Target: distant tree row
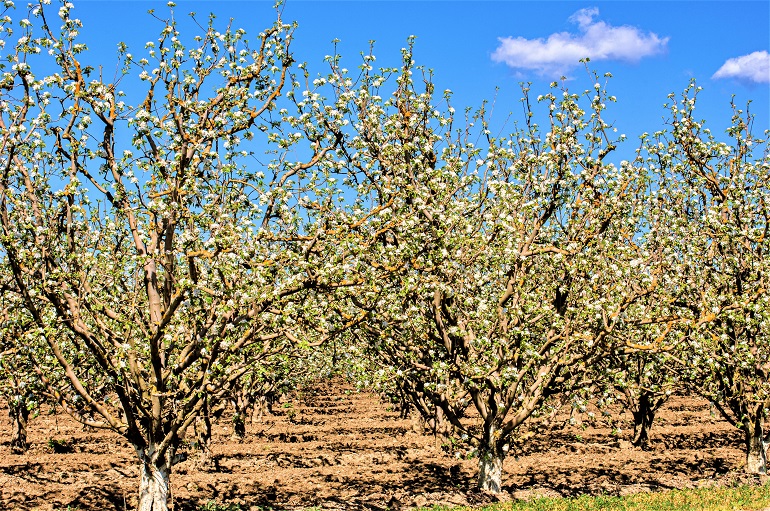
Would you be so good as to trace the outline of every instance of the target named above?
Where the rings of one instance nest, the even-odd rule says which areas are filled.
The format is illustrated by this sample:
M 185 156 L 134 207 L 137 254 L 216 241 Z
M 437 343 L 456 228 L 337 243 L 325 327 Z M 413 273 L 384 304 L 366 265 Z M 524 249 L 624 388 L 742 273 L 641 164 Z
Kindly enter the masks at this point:
M 723 143 L 694 117 L 698 87 L 693 82 L 680 98 L 671 94 L 666 126 L 643 137 L 633 161 L 610 161 L 623 139 L 604 118 L 610 97 L 605 77 L 593 76 L 594 86 L 577 94 L 557 82 L 536 98 L 523 86 L 523 116 L 508 135 L 499 135 L 486 105 L 457 114 L 447 93 L 437 95 L 431 73 L 414 63 L 411 40 L 397 68 L 374 68 L 375 55 L 366 53 L 356 73 L 343 69 L 340 55 L 328 56 L 329 73 L 314 76 L 289 50 L 296 26 L 278 20 L 252 40 L 231 25 L 217 30 L 214 16 L 182 35 L 173 13 L 157 19 L 161 31 L 139 57 L 121 46 L 119 72 L 110 78 L 89 58 L 68 2 L 55 11 L 42 0 L 20 16 L 8 1 L 0 26 L 5 58 L 0 65 L 0 277 L 0 388 L 15 423 L 11 448 L 23 452 L 27 417 L 42 399 L 56 404 L 83 424 L 114 430 L 135 448 L 141 468 L 139 510 L 167 510 L 171 473 L 188 427 L 202 421 L 205 441 L 210 416 L 231 403 L 237 433 L 255 402 L 299 374 L 307 376 L 342 359 L 349 377 L 392 394 L 424 417 L 443 436 L 479 457 L 479 487 L 500 492 L 503 459 L 535 430 L 527 426 L 558 402 L 580 403 L 587 397 L 618 400 L 634 414 L 636 444 L 646 448 L 655 413 L 674 389 L 687 384 L 712 401 L 723 416 L 745 434 L 748 472 L 766 472 L 764 420 L 768 404 L 768 244 L 770 157 L 766 139 L 753 138 L 751 113 L 737 108 Z

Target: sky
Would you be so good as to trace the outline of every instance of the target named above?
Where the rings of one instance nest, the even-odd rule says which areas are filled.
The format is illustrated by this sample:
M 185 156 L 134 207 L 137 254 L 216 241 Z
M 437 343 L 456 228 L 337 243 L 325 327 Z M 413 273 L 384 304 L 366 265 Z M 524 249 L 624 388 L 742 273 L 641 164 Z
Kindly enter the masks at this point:
M 591 68 L 601 74 L 611 72 L 608 90 L 618 101 L 609 107 L 605 118 L 629 137 L 619 155 L 628 157 L 638 144 L 638 135 L 662 129 L 668 114 L 663 107 L 669 93 L 681 93 L 693 77 L 702 88 L 696 111 L 716 135 L 723 134 L 731 121 L 730 96 L 742 107 L 751 99 L 757 136 L 770 126 L 770 2 L 764 1 L 513 1 L 355 1 L 287 0 L 282 10 L 282 20 L 299 22 L 292 49 L 298 61 L 305 61 L 313 75 L 329 71 L 322 58 L 334 51 L 333 39 L 339 39 L 338 49 L 347 68 L 354 69 L 374 39 L 378 65 L 397 65 L 408 37 L 416 36 L 415 59 L 418 64 L 434 70 L 436 90 L 452 89 L 456 108 L 477 106 L 484 100 L 495 100 L 495 116 L 502 121 L 513 111 L 513 119 L 521 119 L 520 82 L 531 82 L 531 95 L 547 94 L 549 83 L 565 75 L 566 85 L 577 93 L 594 85 L 580 59 L 589 56 Z M 165 1 L 75 0 L 73 14 L 84 22 L 83 40 L 92 49 L 88 60 L 114 64 L 118 41 L 126 42 L 136 56 L 142 55 L 145 42 L 156 38 L 161 25 L 145 13 L 154 8 L 159 15 L 169 12 Z M 252 0 L 206 2 L 179 0 L 175 9 L 178 17 L 194 10 L 203 18 L 212 10 L 223 25 L 231 17 L 234 25 L 255 36 L 275 19 L 272 1 Z

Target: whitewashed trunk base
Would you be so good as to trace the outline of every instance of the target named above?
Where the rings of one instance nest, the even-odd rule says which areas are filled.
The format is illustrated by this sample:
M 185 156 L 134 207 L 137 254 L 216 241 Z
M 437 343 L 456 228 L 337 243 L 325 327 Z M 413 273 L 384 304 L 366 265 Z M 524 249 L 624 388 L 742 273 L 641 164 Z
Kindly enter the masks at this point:
M 169 507 L 170 487 L 170 470 L 165 466 L 158 467 L 151 463 L 142 463 L 141 470 L 138 511 L 168 511 Z
M 485 453 L 480 456 L 479 463 L 479 469 L 478 484 L 479 488 L 490 493 L 495 494 L 500 493 L 502 484 L 503 456 L 499 455 L 494 455 L 490 453 Z
M 767 459 L 765 447 L 761 433 L 758 435 L 754 435 L 748 442 L 746 468 L 746 472 L 752 474 L 767 474 Z

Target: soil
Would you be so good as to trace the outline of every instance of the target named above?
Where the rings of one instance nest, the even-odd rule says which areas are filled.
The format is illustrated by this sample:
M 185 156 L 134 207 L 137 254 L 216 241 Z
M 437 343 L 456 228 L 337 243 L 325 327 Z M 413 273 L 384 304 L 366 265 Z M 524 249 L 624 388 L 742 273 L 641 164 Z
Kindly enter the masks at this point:
M 242 440 L 234 437 L 226 414 L 213 430 L 212 451 L 216 466 L 203 470 L 193 447 L 187 460 L 173 467 L 172 484 L 175 510 L 194 510 L 212 501 L 245 510 L 318 508 L 384 510 L 436 504 L 473 505 L 500 500 L 601 493 L 619 495 L 676 488 L 734 484 L 753 480 L 741 473 L 744 460 L 740 433 L 718 417 L 706 401 L 684 396 L 673 397 L 659 413 L 652 430 L 653 449 L 646 451 L 631 447 L 631 413 L 622 413 L 590 422 L 570 426 L 565 415 L 558 416 L 550 430 L 534 435 L 509 455 L 504 464 L 503 493 L 496 497 L 473 490 L 478 459 L 459 459 L 447 453 L 411 419 L 402 419 L 374 394 L 357 392 L 340 381 L 328 381 L 283 398 L 273 411 L 247 424 L 247 436 Z M 87 429 L 63 414 L 48 409 L 29 422 L 30 450 L 24 455 L 10 454 L 10 423 L 6 407 L 0 417 L 0 509 L 29 510 L 126 510 L 135 507 L 139 473 L 133 448 L 112 432 Z

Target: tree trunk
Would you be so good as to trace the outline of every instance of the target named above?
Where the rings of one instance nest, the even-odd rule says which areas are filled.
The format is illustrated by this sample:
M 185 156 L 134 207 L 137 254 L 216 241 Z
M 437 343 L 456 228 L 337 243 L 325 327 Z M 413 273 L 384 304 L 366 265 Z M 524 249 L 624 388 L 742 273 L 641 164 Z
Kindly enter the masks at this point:
M 263 420 L 264 414 L 267 408 L 267 399 L 263 394 L 257 398 L 252 414 L 251 420 L 252 424 L 255 422 L 254 416 L 256 415 L 257 417 L 256 421 L 261 423 Z
M 243 439 L 246 435 L 245 416 L 241 413 L 237 412 L 233 414 L 233 423 L 234 433 L 239 439 Z
M 248 405 L 242 407 L 242 402 L 240 399 L 234 403 L 234 408 L 235 408 L 232 419 L 234 433 L 237 438 L 242 439 L 246 437 L 246 419 L 249 415 L 249 409 Z
M 744 427 L 747 454 L 746 463 L 746 472 L 752 474 L 767 474 L 767 462 L 766 449 L 761 415 L 755 419 L 747 421 Z
M 273 409 L 273 405 L 276 399 L 274 391 L 268 391 L 261 394 L 255 399 L 255 405 L 253 409 L 257 414 L 257 422 L 263 422 L 263 420 L 265 413 L 272 415 L 274 415 Z M 252 412 L 252 424 L 254 421 L 253 416 L 255 412 Z
M 505 456 L 505 452 L 503 448 L 503 442 L 500 440 L 496 426 L 492 423 L 489 427 L 485 426 L 484 441 L 479 450 L 479 464 L 478 487 L 482 490 L 495 494 L 500 493 L 502 486 L 502 481 L 503 463 Z
M 13 426 L 10 444 L 11 451 L 16 454 L 22 454 L 26 452 L 28 448 L 27 437 L 27 424 L 29 416 L 29 411 L 24 400 L 15 405 L 12 401 L 9 405 L 9 415 L 12 420 Z
M 639 397 L 637 404 L 637 409 L 632 411 L 634 422 L 634 436 L 632 442 L 633 445 L 645 450 L 651 449 L 650 430 L 656 414 L 656 408 L 652 402 L 648 393 L 642 392 Z
M 250 416 L 250 411 L 254 405 L 254 402 L 246 392 L 241 391 L 232 399 L 232 403 L 234 410 L 233 417 L 232 417 L 234 433 L 238 438 L 243 439 L 246 434 L 246 418 Z
M 441 451 L 448 441 L 448 435 L 443 410 L 438 406 L 436 405 L 433 420 L 433 428 L 435 448 L 439 451 Z
M 204 407 L 202 415 L 196 419 L 194 428 L 196 433 L 196 442 L 198 450 L 198 457 L 195 464 L 200 470 L 208 471 L 216 468 L 214 460 L 211 454 L 211 446 L 212 426 L 207 407 Z
M 151 453 L 155 452 L 155 446 L 146 449 L 136 448 L 141 461 L 140 472 L 139 502 L 137 511 L 168 511 L 171 496 L 170 483 L 170 475 L 171 469 L 166 460 L 154 460 Z

